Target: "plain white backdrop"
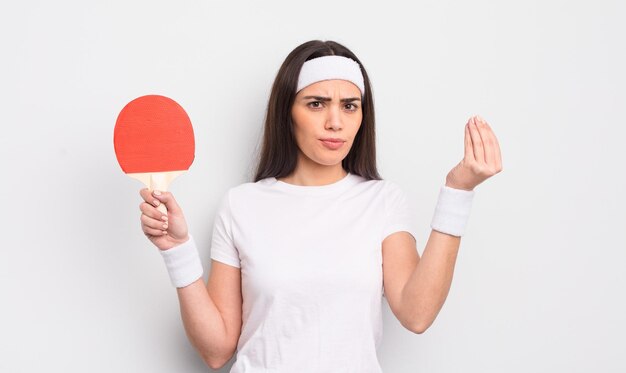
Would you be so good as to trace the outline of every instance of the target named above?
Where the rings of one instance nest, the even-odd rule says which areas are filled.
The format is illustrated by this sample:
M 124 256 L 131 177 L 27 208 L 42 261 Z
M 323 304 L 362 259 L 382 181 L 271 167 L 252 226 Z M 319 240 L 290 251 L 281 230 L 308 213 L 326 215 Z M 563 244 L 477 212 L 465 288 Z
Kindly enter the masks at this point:
M 270 88 L 281 62 L 294 47 L 310 39 L 336 40 L 357 53 L 371 77 L 376 108 L 378 165 L 382 177 L 399 183 L 408 193 L 419 225 L 418 249 L 422 254 L 438 192 L 448 171 L 463 157 L 463 127 L 470 115 L 479 114 L 489 122 L 500 142 L 504 171 L 478 186 L 467 233 L 462 240 L 451 291 L 435 323 L 421 336 L 404 329 L 384 303 L 384 338 L 379 354 L 384 372 L 624 372 L 626 239 L 625 114 L 626 58 L 624 46 L 626 7 L 622 1 L 432 1 L 406 2 L 322 1 L 310 2 L 106 1 L 5 2 L 0 13 L 1 191 L 0 326 L 0 372 L 209 372 L 185 336 L 177 300 L 160 255 L 140 230 L 140 183 L 122 173 L 114 155 L 113 130 L 117 114 L 128 101 L 144 94 L 162 94 L 175 99 L 188 111 L 196 136 L 196 158 L 191 170 L 171 185 L 201 250 L 207 279 L 212 225 L 217 203 L 227 188 L 251 180 Z

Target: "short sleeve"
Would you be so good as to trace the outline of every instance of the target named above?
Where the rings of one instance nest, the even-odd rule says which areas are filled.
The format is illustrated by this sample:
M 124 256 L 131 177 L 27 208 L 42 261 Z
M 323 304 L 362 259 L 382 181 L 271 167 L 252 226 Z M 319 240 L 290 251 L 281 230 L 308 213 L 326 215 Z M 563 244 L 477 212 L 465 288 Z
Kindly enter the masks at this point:
M 232 232 L 232 216 L 229 196 L 230 192 L 229 190 L 221 199 L 216 215 L 213 228 L 212 241 L 210 252 L 210 258 L 234 267 L 240 268 L 240 263 L 239 252 L 235 246 Z
M 387 181 L 387 185 L 385 186 L 384 203 L 385 216 L 381 242 L 388 236 L 393 233 L 400 231 L 406 231 L 412 235 L 417 241 L 416 224 L 415 215 L 411 212 L 407 196 L 403 189 L 397 184 L 393 182 Z

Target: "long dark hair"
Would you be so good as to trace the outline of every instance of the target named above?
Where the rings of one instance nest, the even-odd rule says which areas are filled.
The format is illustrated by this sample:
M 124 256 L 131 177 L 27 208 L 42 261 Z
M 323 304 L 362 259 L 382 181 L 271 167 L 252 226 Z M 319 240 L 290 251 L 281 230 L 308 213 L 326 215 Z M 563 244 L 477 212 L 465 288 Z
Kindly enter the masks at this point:
M 286 58 L 279 70 L 273 84 L 266 112 L 262 147 L 259 162 L 253 182 L 269 177 L 281 178 L 291 174 L 296 168 L 298 156 L 298 148 L 293 131 L 293 125 L 291 117 L 291 109 L 295 99 L 298 79 L 302 65 L 308 60 L 318 57 L 336 55 L 347 57 L 356 61 L 359 65 L 364 78 L 365 92 L 362 102 L 362 122 L 349 153 L 342 161 L 342 166 L 346 171 L 363 177 L 368 180 L 381 180 L 376 167 L 374 102 L 369 79 L 365 69 L 357 57 L 346 47 L 334 41 L 313 40 L 304 43 L 295 48 Z

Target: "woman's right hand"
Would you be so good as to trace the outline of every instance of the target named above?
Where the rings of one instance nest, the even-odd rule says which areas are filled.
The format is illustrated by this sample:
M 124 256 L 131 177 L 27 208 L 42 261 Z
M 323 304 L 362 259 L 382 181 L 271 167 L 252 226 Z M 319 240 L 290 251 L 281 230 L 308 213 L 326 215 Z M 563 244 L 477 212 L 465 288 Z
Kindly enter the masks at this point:
M 179 245 L 185 242 L 189 239 L 187 225 L 182 210 L 170 192 L 160 192 L 160 195 L 146 188 L 140 190 L 140 194 L 144 201 L 140 205 L 140 209 L 142 213 L 140 219 L 143 232 L 154 245 L 161 250 L 166 250 Z M 156 206 L 163 203 L 167 209 L 167 216 L 158 210 Z

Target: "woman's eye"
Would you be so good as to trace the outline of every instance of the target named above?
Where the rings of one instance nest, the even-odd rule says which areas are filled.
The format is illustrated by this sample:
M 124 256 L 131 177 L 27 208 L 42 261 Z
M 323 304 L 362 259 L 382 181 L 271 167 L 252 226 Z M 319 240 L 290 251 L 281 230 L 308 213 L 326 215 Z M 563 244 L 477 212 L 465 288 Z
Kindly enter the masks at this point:
M 318 101 L 312 101 L 314 102 L 309 102 L 307 105 L 312 108 L 321 108 L 322 106 L 322 102 Z M 345 109 L 349 110 L 350 111 L 356 111 L 358 107 L 355 104 L 349 103 L 345 105 Z

